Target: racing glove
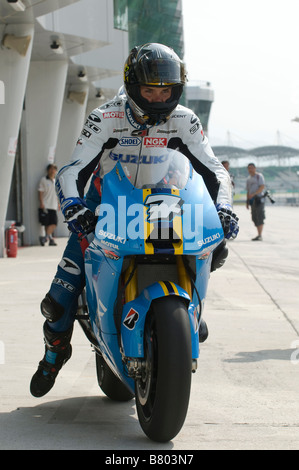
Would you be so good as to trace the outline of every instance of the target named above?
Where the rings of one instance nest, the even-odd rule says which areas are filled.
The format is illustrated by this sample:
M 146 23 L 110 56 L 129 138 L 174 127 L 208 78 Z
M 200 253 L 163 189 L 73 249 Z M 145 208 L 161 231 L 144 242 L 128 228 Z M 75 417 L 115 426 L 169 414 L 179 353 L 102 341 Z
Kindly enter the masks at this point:
M 216 209 L 221 222 L 225 238 L 227 239 L 231 238 L 235 239 L 239 231 L 238 218 L 235 213 L 232 212 L 232 207 L 228 204 L 219 203 L 216 205 Z
M 68 229 L 72 232 L 77 234 L 86 235 L 93 231 L 96 225 L 97 219 L 93 212 L 88 209 L 85 203 L 82 199 L 76 199 L 72 200 L 68 200 L 70 205 L 64 205 L 64 209 L 62 209 L 65 219 L 65 220 L 68 225 Z

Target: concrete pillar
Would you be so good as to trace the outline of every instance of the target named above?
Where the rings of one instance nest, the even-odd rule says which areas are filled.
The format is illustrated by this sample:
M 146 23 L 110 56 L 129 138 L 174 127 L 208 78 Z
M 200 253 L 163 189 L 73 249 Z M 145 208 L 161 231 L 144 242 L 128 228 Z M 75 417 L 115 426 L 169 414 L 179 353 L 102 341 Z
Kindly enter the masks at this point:
M 37 189 L 40 178 L 44 175 L 48 164 L 54 162 L 60 121 L 68 66 L 67 61 L 63 60 L 59 61 L 31 61 L 25 100 L 25 108 L 23 113 L 21 138 L 22 142 L 23 162 L 23 197 L 24 205 L 23 209 L 25 230 L 24 235 L 24 241 L 25 245 L 31 245 L 38 244 L 40 226 L 38 222 L 38 194 Z
M 12 35 L 11 41 L 7 43 L 10 47 L 1 47 L 0 60 L 1 95 L 0 100 L 0 127 L 1 131 L 0 148 L 0 253 L 0 257 L 4 257 L 4 228 L 15 159 L 15 155 L 19 131 L 30 60 L 34 31 L 34 26 L 29 24 L 8 24 L 5 29 L 5 35 Z M 4 32 L 4 24 L 0 28 L 1 39 L 3 38 Z M 27 38 L 22 41 L 15 39 L 20 37 Z
M 56 163 L 59 169 L 69 162 L 77 141 L 81 133 L 86 117 L 86 110 L 89 88 L 87 84 L 74 88 L 66 88 L 65 92 L 65 96 L 62 109 L 56 152 Z M 58 212 L 58 225 L 55 231 L 55 236 L 68 236 L 69 232 L 65 223 L 61 211 Z

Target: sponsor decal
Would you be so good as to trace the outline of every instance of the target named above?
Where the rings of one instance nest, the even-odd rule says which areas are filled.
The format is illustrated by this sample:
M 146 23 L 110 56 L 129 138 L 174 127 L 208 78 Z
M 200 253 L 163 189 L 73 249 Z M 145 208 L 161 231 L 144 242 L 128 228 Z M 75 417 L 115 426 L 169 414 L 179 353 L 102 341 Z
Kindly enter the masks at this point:
M 125 244 L 126 242 L 125 238 L 119 237 L 121 236 L 116 236 L 115 234 L 107 232 L 101 229 L 100 229 L 97 236 L 109 239 L 122 244 Z
M 128 120 L 132 127 L 134 127 L 136 129 L 141 129 L 142 127 L 142 125 L 136 122 L 129 106 L 127 102 L 125 109 L 126 113 L 126 116 Z
M 80 133 L 89 139 L 91 136 L 92 135 L 91 132 L 83 128 L 82 133 Z
M 104 119 L 115 118 L 124 118 L 124 112 L 122 111 L 109 111 L 111 112 L 107 112 L 103 113 L 103 117 Z
M 148 135 L 148 129 L 136 129 L 132 131 L 131 135 L 133 136 L 137 136 L 144 137 Z
M 100 299 L 98 299 L 98 310 L 97 312 L 99 317 L 103 317 L 107 311 L 107 309 L 103 303 L 102 303 Z
M 198 121 L 192 128 L 191 126 L 190 133 L 193 134 L 200 128 L 200 124 Z
M 170 134 L 177 133 L 178 131 L 177 129 L 167 130 L 158 129 L 157 132 L 157 133 L 162 134 Z
M 142 140 L 137 137 L 122 137 L 119 141 L 119 145 L 124 146 L 136 146 L 140 145 L 141 141 Z
M 97 133 L 101 132 L 101 129 L 96 125 L 88 119 L 87 119 L 85 123 L 85 126 L 92 130 L 93 131 Z
M 213 235 L 205 238 L 206 239 L 200 240 L 197 243 L 199 247 L 200 247 L 207 244 L 211 243 L 220 238 L 220 234 L 218 233 L 217 233 Z
M 98 123 L 102 122 L 101 121 L 100 117 L 95 114 L 96 113 L 91 113 L 88 117 L 88 119 L 94 122 Z
M 64 288 L 70 292 L 74 292 L 76 288 L 69 283 L 59 278 L 54 278 L 53 280 L 53 284 L 55 284 Z
M 130 330 L 133 330 L 135 327 L 138 320 L 139 316 L 138 312 L 132 308 L 131 308 L 123 321 L 124 326 Z
M 120 258 L 120 256 L 115 253 L 114 252 L 110 250 L 105 250 L 104 248 L 103 252 L 104 251 L 106 257 L 110 259 L 117 260 L 121 259 Z
M 119 161 L 122 163 L 130 163 L 137 164 L 138 162 L 144 164 L 159 164 L 164 162 L 167 161 L 168 156 L 166 155 L 157 156 L 145 155 L 141 156 L 128 154 L 128 155 L 123 154 L 119 154 L 112 152 L 111 151 L 108 157 L 114 161 Z
M 108 109 L 112 107 L 117 107 L 122 106 L 123 103 L 122 100 L 117 100 L 119 101 L 112 101 L 101 106 L 100 107 L 101 111 L 102 110 Z
M 119 246 L 112 243 L 108 242 L 105 240 L 101 240 L 101 243 L 104 244 L 108 247 L 115 249 L 119 249 Z
M 145 200 L 144 204 L 150 208 L 147 209 L 148 219 L 147 217 L 148 222 L 153 223 L 162 220 L 171 221 L 175 216 L 180 215 L 182 210 L 181 207 L 184 201 L 178 196 L 169 194 L 151 194 Z
M 143 143 L 145 147 L 166 147 L 167 145 L 167 138 L 165 137 L 144 137 Z
M 129 128 L 114 128 L 113 131 L 113 133 L 125 132 L 129 131 Z
M 64 257 L 63 257 L 59 264 L 60 267 L 67 272 L 71 274 L 78 275 L 81 273 L 81 269 L 80 268 L 75 262 L 68 258 Z

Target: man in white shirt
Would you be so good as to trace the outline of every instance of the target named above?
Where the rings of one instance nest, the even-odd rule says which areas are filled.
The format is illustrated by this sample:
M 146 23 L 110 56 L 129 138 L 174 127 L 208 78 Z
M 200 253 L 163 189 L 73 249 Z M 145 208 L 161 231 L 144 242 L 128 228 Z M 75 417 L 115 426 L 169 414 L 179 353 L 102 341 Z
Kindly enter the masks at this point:
M 57 167 L 53 164 L 49 164 L 47 167 L 47 175 L 42 177 L 39 183 L 38 191 L 39 201 L 39 219 L 43 232 L 39 238 L 41 246 L 44 246 L 49 239 L 49 246 L 57 246 L 53 238 L 53 233 L 57 225 L 57 219 L 58 201 L 55 188 L 55 179 L 57 172 Z

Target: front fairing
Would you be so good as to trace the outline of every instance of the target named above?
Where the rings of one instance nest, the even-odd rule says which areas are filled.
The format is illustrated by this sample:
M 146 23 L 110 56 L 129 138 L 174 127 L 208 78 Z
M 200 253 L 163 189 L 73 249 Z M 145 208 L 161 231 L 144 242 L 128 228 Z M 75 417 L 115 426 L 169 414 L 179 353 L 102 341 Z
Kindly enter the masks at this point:
M 204 256 L 215 248 L 223 239 L 222 227 L 213 202 L 203 182 L 202 177 L 194 171 L 185 156 L 176 152 L 176 159 L 179 163 L 180 182 L 176 181 L 175 185 L 171 183 L 168 175 L 165 179 L 165 166 L 161 167 L 146 165 L 144 171 L 139 171 L 139 181 L 135 178 L 134 185 L 127 169 L 118 162 L 111 172 L 104 176 L 102 188 L 102 197 L 98 221 L 95 232 L 95 238 L 93 244 L 104 251 L 110 257 L 122 257 L 127 255 L 156 254 L 170 253 L 175 254 L 190 254 Z
M 147 286 L 134 300 L 124 303 L 123 309 L 118 304 L 125 301 L 123 294 L 125 277 L 121 274 L 128 271 L 126 256 L 160 254 L 191 255 L 196 256 L 196 294 L 189 304 L 188 313 L 194 324 L 198 322 L 207 286 L 210 270 L 210 254 L 223 238 L 223 231 L 214 205 L 201 177 L 192 168 L 189 162 L 183 155 L 176 155 L 178 165 L 171 168 L 171 177 L 162 172 L 168 169 L 163 165 L 157 165 L 139 172 L 133 183 L 132 174 L 118 162 L 110 172 L 104 176 L 102 187 L 102 197 L 94 239 L 86 251 L 85 260 L 86 286 L 91 324 L 103 355 L 112 369 L 126 381 L 126 373 L 123 367 L 119 339 L 120 335 L 125 352 L 143 358 L 141 330 L 142 324 L 128 332 L 120 334 L 120 329 L 129 315 L 137 309 L 139 313 L 143 312 L 145 319 L 150 297 L 148 293 L 151 288 L 151 298 L 161 295 L 175 295 L 169 290 L 163 289 L 160 282 L 153 287 Z M 193 358 L 198 357 L 198 326 L 194 325 L 193 330 L 192 348 Z M 177 284 L 177 295 L 186 299 L 191 297 Z M 157 264 L 157 282 L 161 274 Z

